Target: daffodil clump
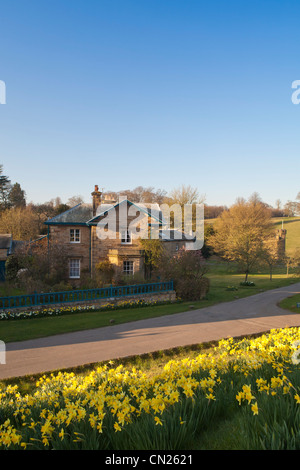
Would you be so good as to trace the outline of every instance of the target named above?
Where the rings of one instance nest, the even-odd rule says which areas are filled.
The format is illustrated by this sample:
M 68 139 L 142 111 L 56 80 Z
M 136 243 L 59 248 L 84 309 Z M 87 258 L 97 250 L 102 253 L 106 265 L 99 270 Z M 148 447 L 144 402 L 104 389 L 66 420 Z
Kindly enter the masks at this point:
M 16 386 L 3 386 L 0 390 L 0 449 L 184 449 L 209 428 L 224 418 L 228 419 L 235 413 L 242 413 L 250 447 L 263 448 L 274 447 L 274 426 L 277 426 L 278 448 L 298 448 L 300 440 L 296 438 L 300 421 L 300 378 L 298 344 L 300 337 L 300 328 L 279 329 L 253 339 L 235 340 L 231 338 L 219 342 L 218 346 L 209 352 L 200 354 L 196 357 L 169 361 L 155 378 L 136 368 L 128 369 L 121 365 L 114 368 L 112 362 L 102 366 L 85 375 L 62 372 L 41 377 L 36 383 L 34 392 L 22 395 Z

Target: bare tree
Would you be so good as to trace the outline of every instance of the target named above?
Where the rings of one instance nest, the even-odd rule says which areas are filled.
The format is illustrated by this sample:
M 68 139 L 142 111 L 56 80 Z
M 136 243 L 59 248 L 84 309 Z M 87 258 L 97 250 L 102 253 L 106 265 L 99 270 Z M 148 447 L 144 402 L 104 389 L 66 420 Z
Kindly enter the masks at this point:
M 271 236 L 267 238 L 264 242 L 264 247 L 263 249 L 261 258 L 264 263 L 266 263 L 269 269 L 270 279 L 272 281 L 273 268 L 281 261 L 283 261 L 283 257 L 279 249 L 277 240 L 274 235 L 271 234 Z
M 103 197 L 107 196 L 108 199 L 112 199 L 118 201 L 119 196 L 125 195 L 129 201 L 136 203 L 156 203 L 161 204 L 166 196 L 166 191 L 162 189 L 158 189 L 156 190 L 152 187 L 147 187 L 139 186 L 132 190 L 127 189 L 116 192 L 109 191 L 103 192 Z
M 182 185 L 181 187 L 173 189 L 169 194 L 169 198 L 174 202 L 182 205 L 187 204 L 199 204 L 204 203 L 205 199 L 205 196 L 203 195 L 200 196 L 198 190 L 189 185 Z
M 255 204 L 262 203 L 261 197 L 260 196 L 258 192 L 254 192 L 249 198 L 249 202 Z
M 72 207 L 73 207 L 84 202 L 84 200 L 82 196 L 78 195 L 77 196 L 73 196 L 69 198 L 67 202 L 67 206 Z
M 260 203 L 240 201 L 240 202 L 232 206 L 228 211 L 224 211 L 216 220 L 214 227 L 214 233 L 210 238 L 210 244 L 216 253 L 228 260 L 237 262 L 245 274 L 245 282 L 248 278 L 248 275 L 263 254 L 265 241 L 273 231 L 275 237 L 274 227 L 271 221 L 270 210 Z
M 39 228 L 40 228 L 38 215 L 33 211 L 31 207 L 27 207 L 23 208 L 14 208 L 3 211 L 0 217 L 0 233 L 11 233 L 14 240 L 27 240 L 34 239 L 39 236 Z
M 296 215 L 297 209 L 297 203 L 292 201 L 287 201 L 287 202 L 284 207 L 284 212 L 285 216 L 289 217 L 293 217 Z

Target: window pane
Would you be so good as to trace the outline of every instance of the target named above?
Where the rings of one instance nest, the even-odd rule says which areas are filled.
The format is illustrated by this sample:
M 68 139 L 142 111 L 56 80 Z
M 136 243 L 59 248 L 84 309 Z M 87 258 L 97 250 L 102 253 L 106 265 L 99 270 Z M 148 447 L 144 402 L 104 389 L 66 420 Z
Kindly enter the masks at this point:
M 133 261 L 124 261 L 123 264 L 123 270 L 124 274 L 127 274 L 132 275 L 133 273 Z
M 131 243 L 131 236 L 128 230 L 124 231 L 122 231 L 121 234 L 121 243 L 125 244 L 127 243 Z
M 79 278 L 80 276 L 80 260 L 78 259 L 70 259 L 69 262 L 69 277 L 72 278 Z
M 80 229 L 70 229 L 70 242 L 80 242 Z

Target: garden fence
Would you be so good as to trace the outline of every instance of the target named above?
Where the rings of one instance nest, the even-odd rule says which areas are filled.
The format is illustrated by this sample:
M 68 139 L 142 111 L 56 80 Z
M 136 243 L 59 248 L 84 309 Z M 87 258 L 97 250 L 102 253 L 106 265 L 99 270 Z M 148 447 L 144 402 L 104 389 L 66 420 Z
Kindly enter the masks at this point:
M 120 297 L 137 296 L 141 296 L 145 294 L 152 294 L 170 291 L 173 290 L 173 281 L 169 281 L 165 282 L 161 282 L 135 285 L 114 286 L 92 289 L 65 291 L 61 292 L 39 293 L 24 295 L 1 297 L 0 300 L 0 310 L 3 310 L 17 308 L 29 308 L 39 306 L 46 306 L 64 303 L 79 302 L 85 303 L 99 300 L 112 299 Z

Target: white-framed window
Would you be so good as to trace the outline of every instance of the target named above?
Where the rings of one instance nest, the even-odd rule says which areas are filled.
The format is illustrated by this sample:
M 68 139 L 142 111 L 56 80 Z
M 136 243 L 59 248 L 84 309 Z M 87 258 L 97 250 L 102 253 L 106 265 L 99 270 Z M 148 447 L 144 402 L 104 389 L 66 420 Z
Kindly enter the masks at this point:
M 127 230 L 122 230 L 121 233 L 121 244 L 131 244 L 132 242 L 131 235 L 129 231 Z
M 75 259 L 69 259 L 69 278 L 75 279 L 79 279 L 80 277 L 80 259 Z
M 133 275 L 134 273 L 133 261 L 129 261 L 125 260 L 127 261 L 123 261 L 123 273 L 127 275 Z
M 70 242 L 73 243 L 80 243 L 80 229 L 70 229 Z

